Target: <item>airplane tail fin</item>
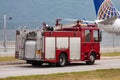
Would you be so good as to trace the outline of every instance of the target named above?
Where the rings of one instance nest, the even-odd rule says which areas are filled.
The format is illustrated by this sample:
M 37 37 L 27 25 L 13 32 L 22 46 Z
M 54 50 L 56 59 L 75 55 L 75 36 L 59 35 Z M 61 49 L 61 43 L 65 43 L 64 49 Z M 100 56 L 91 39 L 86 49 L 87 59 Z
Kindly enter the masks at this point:
M 111 0 L 94 0 L 94 4 L 96 12 L 97 18 L 97 19 L 102 20 L 110 19 L 111 18 L 117 16 L 120 18 L 120 13 L 113 4 Z

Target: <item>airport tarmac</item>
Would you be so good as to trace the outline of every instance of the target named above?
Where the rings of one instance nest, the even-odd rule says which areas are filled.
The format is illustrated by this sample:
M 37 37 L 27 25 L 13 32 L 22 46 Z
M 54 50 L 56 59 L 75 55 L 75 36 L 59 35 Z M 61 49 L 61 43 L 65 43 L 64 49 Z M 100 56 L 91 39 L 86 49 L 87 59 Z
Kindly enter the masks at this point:
M 40 75 L 51 74 L 58 73 L 73 72 L 88 71 L 99 69 L 107 69 L 116 68 L 120 68 L 120 59 L 109 59 L 107 60 L 97 60 L 95 63 L 95 65 L 87 65 L 83 62 L 81 62 L 71 63 L 70 65 L 63 67 L 59 68 L 61 67 L 49 67 L 49 65 L 45 65 L 38 67 L 34 67 L 29 64 L 24 64 L 8 65 L 1 65 L 0 68 L 0 78 L 3 78 L 15 76 L 20 76 L 35 75 Z

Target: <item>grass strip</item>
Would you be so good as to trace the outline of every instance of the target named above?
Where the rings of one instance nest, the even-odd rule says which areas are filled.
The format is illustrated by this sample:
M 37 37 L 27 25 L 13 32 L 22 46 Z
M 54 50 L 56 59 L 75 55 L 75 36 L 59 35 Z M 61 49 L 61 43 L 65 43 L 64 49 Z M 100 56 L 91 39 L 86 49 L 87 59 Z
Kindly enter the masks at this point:
M 111 53 L 101 53 L 101 56 L 110 57 L 120 56 L 120 52 L 115 52 Z
M 9 57 L 0 57 L 0 62 L 7 61 L 11 61 L 16 60 L 15 57 L 11 57 L 13 56 Z
M 1 78 L 0 80 L 120 80 L 120 69 L 102 69 L 100 70 L 91 71 L 79 72 L 65 73 L 54 74 L 44 75 L 39 75 L 25 76 L 15 77 Z
M 120 52 L 114 52 L 112 53 L 101 53 L 101 56 L 107 57 L 111 57 L 120 56 Z M 18 60 L 14 58 L 16 57 L 10 56 L 11 57 L 7 56 L 5 57 L 0 57 L 0 62 L 7 61 L 11 61 Z

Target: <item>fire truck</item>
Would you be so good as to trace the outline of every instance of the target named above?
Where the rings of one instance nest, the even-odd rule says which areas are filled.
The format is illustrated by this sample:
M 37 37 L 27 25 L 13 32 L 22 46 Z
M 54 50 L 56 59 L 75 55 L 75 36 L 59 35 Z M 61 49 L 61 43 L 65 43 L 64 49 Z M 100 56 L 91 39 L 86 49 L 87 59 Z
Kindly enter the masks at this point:
M 97 25 L 92 23 L 93 24 L 89 24 L 83 23 L 80 21 L 78 21 L 72 24 L 66 25 L 61 24 L 60 25 L 59 20 L 56 21 L 56 25 L 53 29 L 53 27 L 46 26 L 45 22 L 44 24 L 43 22 L 43 29 L 31 30 L 24 29 L 20 29 L 16 30 L 16 43 L 15 52 L 15 56 L 17 59 L 26 60 L 26 62 L 33 65 L 34 66 L 42 65 L 44 63 L 53 63 L 60 67 L 63 66 L 64 66 L 71 62 L 81 61 L 85 61 L 87 65 L 88 64 L 90 65 L 94 64 L 95 60 L 100 60 L 100 46 L 101 36 L 101 32 Z

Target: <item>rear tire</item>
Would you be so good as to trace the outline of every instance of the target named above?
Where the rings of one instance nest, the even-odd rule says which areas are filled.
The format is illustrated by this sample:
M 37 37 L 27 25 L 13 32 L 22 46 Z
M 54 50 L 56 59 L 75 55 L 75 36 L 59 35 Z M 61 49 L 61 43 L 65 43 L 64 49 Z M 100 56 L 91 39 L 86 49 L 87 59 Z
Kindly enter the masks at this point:
M 93 65 L 95 61 L 95 56 L 96 55 L 92 54 L 89 56 L 89 60 L 85 62 L 87 63 L 85 64 L 92 65 Z
M 66 65 L 67 61 L 67 56 L 64 54 L 60 54 L 59 60 L 57 64 L 57 66 L 62 67 Z

